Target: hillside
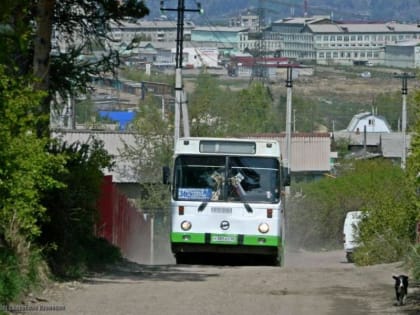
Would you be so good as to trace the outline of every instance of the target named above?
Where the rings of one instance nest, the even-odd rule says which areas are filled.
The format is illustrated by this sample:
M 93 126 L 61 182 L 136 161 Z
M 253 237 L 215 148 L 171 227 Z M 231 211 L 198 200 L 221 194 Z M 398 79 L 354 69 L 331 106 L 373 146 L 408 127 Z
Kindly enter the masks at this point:
M 420 2 L 417 0 L 392 1 L 388 0 L 348 0 L 344 1 L 330 0 L 307 0 L 308 15 L 331 15 L 332 12 L 334 20 L 352 21 L 356 20 L 377 21 L 385 21 L 396 20 L 402 22 L 407 22 L 416 23 L 420 14 Z M 220 23 L 227 23 L 230 18 L 235 16 L 249 8 L 259 8 L 261 5 L 264 9 L 264 14 L 268 21 L 291 16 L 303 16 L 304 0 L 207 0 L 201 2 L 205 13 L 201 16 L 196 13 L 186 13 L 186 17 L 191 19 L 199 24 Z M 151 14 L 149 18 L 156 18 L 161 14 L 159 9 L 160 5 L 159 1 L 151 0 L 144 0 L 151 10 Z M 178 0 L 165 0 L 166 7 L 170 7 L 177 8 Z M 196 0 L 185 0 L 185 4 L 186 8 L 196 8 Z M 176 19 L 176 14 L 165 12 L 171 19 Z
M 337 67 L 315 66 L 313 76 L 301 76 L 293 81 L 293 107 L 296 112 L 296 130 L 307 132 L 312 130 L 315 125 L 324 126 L 331 131 L 333 127 L 337 130 L 346 128 L 352 117 L 357 113 L 375 110 L 380 115 L 385 117 L 394 131 L 398 131 L 401 114 L 401 80 L 394 78 L 395 69 L 391 69 L 375 67 Z M 274 99 L 274 103 L 280 106 L 280 116 L 284 115 L 286 94 L 285 79 L 279 79 L 267 84 Z M 249 87 L 249 78 L 232 78 L 222 74 L 219 78 L 223 87 L 236 91 Z M 188 71 L 184 71 L 184 81 L 187 92 L 191 93 L 194 89 L 197 73 L 193 74 Z M 409 102 L 414 93 L 418 88 L 417 80 L 408 80 L 408 86 Z M 370 71 L 371 78 L 362 78 L 361 73 Z M 413 113 L 408 113 L 408 121 L 414 119 Z M 280 125 L 284 120 L 280 118 Z M 407 109 L 411 112 L 411 106 Z

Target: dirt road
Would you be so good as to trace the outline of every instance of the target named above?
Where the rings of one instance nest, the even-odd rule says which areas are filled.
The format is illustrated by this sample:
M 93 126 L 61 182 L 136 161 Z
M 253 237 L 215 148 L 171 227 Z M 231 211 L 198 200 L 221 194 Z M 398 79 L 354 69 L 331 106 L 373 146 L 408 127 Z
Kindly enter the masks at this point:
M 307 314 L 315 315 L 338 314 L 342 315 L 361 314 L 417 314 L 414 288 L 410 288 L 410 298 L 406 306 L 398 307 L 394 305 L 394 298 L 392 274 L 404 271 L 399 263 L 366 267 L 357 267 L 344 261 L 343 251 L 320 252 L 316 253 L 303 251 L 288 253 L 285 267 L 247 266 L 164 265 L 150 266 L 127 263 L 117 266 L 106 272 L 93 275 L 82 282 L 58 284 L 44 294 L 47 300 L 38 299 L 33 305 L 65 306 L 65 310 L 54 312 L 30 312 L 24 314 L 81 314 L 88 315 L 99 314 L 108 315 L 125 314 L 157 315 L 161 314 L 206 315 L 256 314 L 260 315 Z

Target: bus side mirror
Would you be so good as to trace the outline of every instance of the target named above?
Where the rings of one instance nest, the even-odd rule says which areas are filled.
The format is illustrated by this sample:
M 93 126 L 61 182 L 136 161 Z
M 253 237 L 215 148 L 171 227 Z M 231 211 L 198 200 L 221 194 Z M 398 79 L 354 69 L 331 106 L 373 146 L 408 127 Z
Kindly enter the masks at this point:
M 162 169 L 162 174 L 163 184 L 169 184 L 170 182 L 170 168 L 167 166 L 163 166 Z

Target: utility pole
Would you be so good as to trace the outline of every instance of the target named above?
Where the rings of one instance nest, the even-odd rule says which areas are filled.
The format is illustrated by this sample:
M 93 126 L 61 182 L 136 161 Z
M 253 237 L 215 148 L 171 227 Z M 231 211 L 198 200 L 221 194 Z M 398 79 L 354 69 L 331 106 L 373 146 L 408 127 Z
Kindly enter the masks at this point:
M 189 129 L 189 123 L 188 112 L 185 94 L 183 90 L 182 77 L 183 49 L 184 21 L 184 12 L 203 12 L 200 3 L 197 3 L 197 9 L 185 9 L 185 0 L 178 0 L 178 8 L 165 8 L 164 1 L 160 1 L 160 11 L 173 11 L 177 12 L 177 22 L 176 55 L 175 85 L 175 112 L 174 135 L 174 141 L 176 142 L 180 135 L 180 119 L 182 114 L 184 136 L 188 138 L 190 134 Z
M 404 73 L 398 74 L 394 74 L 395 79 L 396 78 L 400 78 L 402 81 L 402 87 L 401 91 L 402 97 L 402 115 L 401 130 L 403 138 L 403 147 L 401 161 L 401 169 L 405 169 L 406 165 L 407 145 L 406 131 L 407 119 L 406 98 L 407 100 L 408 89 L 407 80 L 410 79 L 415 78 L 415 75 L 405 72 Z
M 292 74 L 292 66 L 289 65 L 287 68 L 287 77 L 286 81 L 287 95 L 286 119 L 286 138 L 287 156 L 288 172 L 290 176 L 291 170 L 291 156 L 292 158 L 291 149 L 291 138 L 292 110 L 292 89 L 293 85 Z
M 303 9 L 304 13 L 304 17 L 307 17 L 308 15 L 308 1 L 306 0 L 304 0 L 304 5 L 303 3 L 304 11 Z
M 255 79 L 259 80 L 264 86 L 268 78 L 268 71 L 266 65 L 266 53 L 265 32 L 265 9 L 263 4 L 264 0 L 258 0 L 258 23 L 256 31 L 254 36 L 256 37 L 256 49 L 253 55 L 253 64 L 251 72 L 250 83 Z

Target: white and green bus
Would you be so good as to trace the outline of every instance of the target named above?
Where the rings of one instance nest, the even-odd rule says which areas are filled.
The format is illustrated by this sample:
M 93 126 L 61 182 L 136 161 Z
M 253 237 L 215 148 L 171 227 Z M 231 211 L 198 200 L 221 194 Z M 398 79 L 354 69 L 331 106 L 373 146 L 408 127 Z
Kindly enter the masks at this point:
M 218 253 L 238 255 L 251 255 L 271 264 L 279 265 L 283 262 L 284 226 L 284 210 L 282 201 L 284 180 L 282 162 L 279 143 L 275 140 L 207 138 L 181 138 L 176 142 L 175 149 L 171 195 L 172 195 L 171 214 L 171 248 L 178 264 L 188 262 L 191 256 Z

